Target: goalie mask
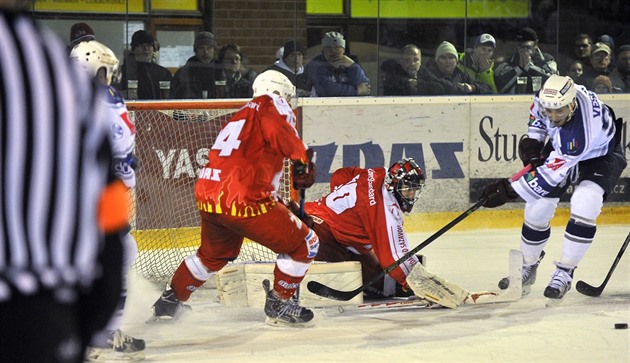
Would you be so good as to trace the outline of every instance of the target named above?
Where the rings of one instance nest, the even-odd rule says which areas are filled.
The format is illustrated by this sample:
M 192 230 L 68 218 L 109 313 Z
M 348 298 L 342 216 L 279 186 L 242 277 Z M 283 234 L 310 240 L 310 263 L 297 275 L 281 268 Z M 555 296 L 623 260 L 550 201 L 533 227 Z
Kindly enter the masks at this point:
M 78 64 L 82 68 L 87 71 L 89 75 L 95 78 L 100 68 L 105 68 L 106 72 L 107 83 L 108 85 L 112 83 L 112 79 L 118 76 L 118 66 L 119 62 L 114 53 L 108 47 L 97 41 L 92 40 L 81 42 L 74 46 L 70 54 L 70 58 Z
M 413 158 L 405 158 L 392 165 L 389 169 L 385 181 L 387 184 L 387 190 L 394 195 L 402 211 L 406 213 L 411 212 L 414 204 L 419 197 L 420 193 L 425 185 L 425 178 L 421 168 L 417 164 Z
M 275 93 L 281 96 L 294 108 L 298 105 L 295 104 L 295 87 L 285 75 L 277 71 L 271 70 L 267 70 L 256 77 L 252 85 L 253 93 L 253 97 L 257 97 L 266 94 Z

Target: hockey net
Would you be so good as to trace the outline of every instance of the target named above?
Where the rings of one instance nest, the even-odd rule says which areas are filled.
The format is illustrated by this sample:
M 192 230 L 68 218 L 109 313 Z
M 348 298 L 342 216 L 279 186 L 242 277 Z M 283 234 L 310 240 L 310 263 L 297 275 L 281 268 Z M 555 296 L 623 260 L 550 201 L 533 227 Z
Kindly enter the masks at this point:
M 137 184 L 132 193 L 134 208 L 131 221 L 132 233 L 137 242 L 139 251 L 134 268 L 141 276 L 156 282 L 168 281 L 184 258 L 196 251 L 200 243 L 200 218 L 194 195 L 194 187 L 199 170 L 206 164 L 208 152 L 222 125 L 247 101 L 162 101 L 128 102 L 127 107 L 137 129 L 135 152 L 141 164 L 137 174 Z M 252 241 L 246 240 L 236 262 L 263 261 L 275 261 L 276 255 L 269 249 Z M 285 160 L 285 171 L 280 183 L 279 194 L 287 200 L 291 197 L 289 160 Z

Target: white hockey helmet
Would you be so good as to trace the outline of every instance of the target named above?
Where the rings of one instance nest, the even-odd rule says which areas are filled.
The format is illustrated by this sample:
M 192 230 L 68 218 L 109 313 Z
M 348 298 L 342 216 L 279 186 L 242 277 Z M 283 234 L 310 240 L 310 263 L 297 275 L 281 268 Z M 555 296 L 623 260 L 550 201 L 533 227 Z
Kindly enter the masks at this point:
M 275 93 L 281 96 L 294 108 L 297 106 L 294 103 L 290 102 L 295 100 L 295 87 L 287 77 L 280 72 L 273 70 L 267 70 L 256 77 L 252 85 L 253 93 L 253 97 L 257 97 L 266 94 Z
M 119 62 L 112 50 L 103 44 L 94 40 L 81 42 L 74 46 L 70 54 L 70 58 L 75 61 L 93 77 L 97 75 L 98 70 L 102 68 L 106 69 L 107 75 L 106 75 L 108 84 L 111 84 L 113 77 L 118 75 L 118 66 Z
M 552 75 L 547 80 L 540 91 L 538 97 L 540 106 L 547 109 L 559 109 L 574 104 L 577 92 L 576 88 L 573 81 L 570 77 L 566 76 Z

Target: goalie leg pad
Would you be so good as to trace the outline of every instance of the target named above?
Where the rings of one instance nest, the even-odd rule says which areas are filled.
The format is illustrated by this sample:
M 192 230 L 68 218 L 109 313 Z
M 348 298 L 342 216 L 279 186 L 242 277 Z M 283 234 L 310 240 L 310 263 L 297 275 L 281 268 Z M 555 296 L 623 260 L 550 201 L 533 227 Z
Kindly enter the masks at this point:
M 449 308 L 454 308 L 463 303 L 468 296 L 469 292 L 456 284 L 429 272 L 425 268 L 422 264 L 416 264 L 412 271 L 407 277 L 407 282 L 417 296 Z

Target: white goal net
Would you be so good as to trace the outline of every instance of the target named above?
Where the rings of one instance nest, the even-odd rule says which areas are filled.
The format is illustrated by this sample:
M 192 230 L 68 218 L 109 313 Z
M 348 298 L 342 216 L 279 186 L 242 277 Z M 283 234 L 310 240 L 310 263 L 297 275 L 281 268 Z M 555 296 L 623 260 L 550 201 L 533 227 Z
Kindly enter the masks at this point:
M 194 187 L 199 170 L 207 161 L 208 152 L 220 128 L 246 101 L 166 101 L 129 102 L 127 106 L 137 129 L 135 152 L 139 159 L 140 168 L 137 172 L 137 185 L 133 191 L 134 207 L 131 232 L 137 241 L 139 252 L 134 268 L 141 276 L 156 282 L 168 281 L 181 261 L 187 256 L 195 252 L 200 243 L 200 218 L 194 196 Z M 275 261 L 275 254 L 263 246 L 247 239 L 237 261 Z M 285 175 L 281 181 L 280 194 L 287 200 L 292 194 L 288 159 L 285 168 Z

